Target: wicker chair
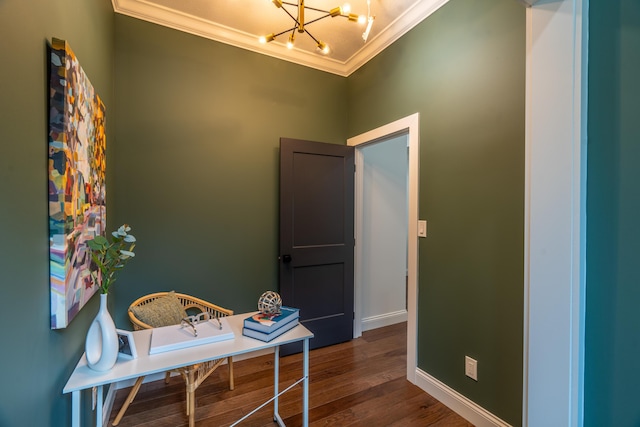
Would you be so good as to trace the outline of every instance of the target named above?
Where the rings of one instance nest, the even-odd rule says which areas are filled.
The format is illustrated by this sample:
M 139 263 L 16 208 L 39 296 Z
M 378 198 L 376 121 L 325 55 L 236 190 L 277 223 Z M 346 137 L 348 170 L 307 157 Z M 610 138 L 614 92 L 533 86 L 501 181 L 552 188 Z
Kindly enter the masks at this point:
M 165 380 L 167 384 L 172 371 L 179 373 L 185 381 L 186 387 L 186 413 L 189 417 L 189 426 L 193 427 L 195 407 L 195 391 L 202 382 L 216 369 L 223 363 L 225 359 L 218 359 L 166 372 Z M 233 311 L 185 294 L 174 293 L 188 314 L 195 312 L 207 312 L 212 317 L 223 317 L 233 315 Z M 128 314 L 135 330 L 151 329 L 151 326 L 143 322 L 134 315 L 131 308 L 145 305 L 159 298 L 167 296 L 170 292 L 159 292 L 144 296 L 134 301 L 129 307 Z M 118 425 L 127 409 L 135 398 L 144 379 L 144 376 L 137 379 L 122 407 L 113 422 L 114 427 Z M 228 357 L 229 381 L 230 390 L 234 390 L 233 363 L 232 357 Z

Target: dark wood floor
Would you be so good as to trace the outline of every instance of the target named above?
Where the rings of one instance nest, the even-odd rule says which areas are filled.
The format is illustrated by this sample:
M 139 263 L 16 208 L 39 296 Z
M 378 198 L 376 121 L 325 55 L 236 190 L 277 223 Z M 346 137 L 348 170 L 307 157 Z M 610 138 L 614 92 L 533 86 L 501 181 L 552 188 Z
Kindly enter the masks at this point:
M 473 427 L 469 423 L 427 394 L 406 380 L 406 323 L 365 332 L 362 337 L 350 342 L 310 351 L 310 399 L 309 426 L 422 426 Z M 196 390 L 196 427 L 220 427 L 229 425 L 271 397 L 273 389 L 273 355 L 268 355 L 234 363 L 236 387 L 234 391 L 228 391 L 228 371 L 225 366 L 221 367 Z M 144 384 L 119 425 L 123 427 L 135 426 L 174 427 L 187 425 L 187 418 L 184 414 L 184 383 L 180 377 L 172 377 L 169 384 L 159 381 Z M 302 425 L 301 384 L 280 398 L 280 414 L 287 426 L 298 426 Z M 302 375 L 301 354 L 281 358 L 280 389 L 284 389 Z M 239 425 L 243 427 L 275 427 L 272 417 L 273 407 L 271 403 Z M 129 389 L 118 390 L 110 420 L 115 417 Z

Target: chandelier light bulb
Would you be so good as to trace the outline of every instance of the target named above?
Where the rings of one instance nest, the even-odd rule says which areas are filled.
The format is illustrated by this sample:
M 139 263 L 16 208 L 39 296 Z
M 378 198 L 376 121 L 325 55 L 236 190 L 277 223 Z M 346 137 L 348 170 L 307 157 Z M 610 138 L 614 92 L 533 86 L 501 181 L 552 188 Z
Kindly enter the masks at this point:
M 266 36 L 262 36 L 259 38 L 259 42 L 262 44 L 264 44 L 272 41 L 275 39 L 275 35 L 273 33 Z
M 344 4 L 341 9 L 343 14 L 349 14 L 351 11 L 351 7 L 350 3 L 344 3 Z
M 367 22 L 367 17 L 364 15 L 359 15 L 357 20 L 359 24 L 363 25 L 364 24 Z
M 318 41 L 317 46 L 321 53 L 325 54 L 325 55 L 329 53 L 330 51 L 330 49 L 328 45 L 322 41 Z

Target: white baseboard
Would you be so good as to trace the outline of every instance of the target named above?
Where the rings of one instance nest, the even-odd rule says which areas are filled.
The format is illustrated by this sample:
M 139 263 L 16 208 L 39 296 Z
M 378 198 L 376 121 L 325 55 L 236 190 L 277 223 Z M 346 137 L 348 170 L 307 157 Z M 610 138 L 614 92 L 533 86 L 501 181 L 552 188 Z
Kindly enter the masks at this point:
M 362 332 L 375 329 L 382 327 L 388 326 L 399 323 L 406 322 L 408 318 L 407 310 L 399 310 L 401 311 L 392 312 L 365 318 L 362 319 Z
M 477 427 L 511 427 L 510 425 L 464 396 L 420 369 L 416 369 L 416 385 L 458 414 Z

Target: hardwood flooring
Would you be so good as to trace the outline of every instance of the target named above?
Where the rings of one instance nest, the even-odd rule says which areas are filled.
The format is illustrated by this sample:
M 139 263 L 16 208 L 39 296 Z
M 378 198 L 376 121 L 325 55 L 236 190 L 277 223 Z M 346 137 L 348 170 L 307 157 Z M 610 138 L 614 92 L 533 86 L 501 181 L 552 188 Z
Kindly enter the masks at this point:
M 474 426 L 426 393 L 406 380 L 406 322 L 366 332 L 360 338 L 341 344 L 310 351 L 309 425 L 313 427 L 324 426 L 365 426 L 370 427 L 409 426 L 472 427 Z M 273 354 L 234 363 L 235 377 L 235 391 L 228 390 L 228 370 L 223 365 L 196 390 L 196 427 L 227 427 L 273 395 Z M 120 423 L 119 427 L 179 427 L 186 426 L 184 381 L 179 377 L 172 377 L 168 385 L 162 380 L 144 384 Z M 280 397 L 279 412 L 287 427 L 302 425 L 301 384 Z M 282 357 L 280 367 L 280 390 L 285 389 L 302 375 L 301 354 Z M 273 404 L 269 404 L 239 425 L 243 427 L 275 427 L 272 417 Z M 129 390 L 118 390 L 111 415 L 112 422 Z

